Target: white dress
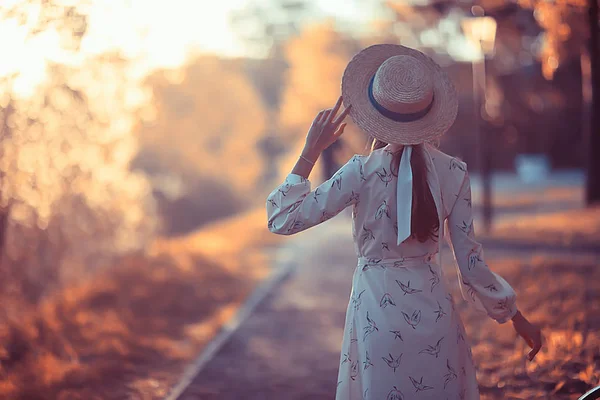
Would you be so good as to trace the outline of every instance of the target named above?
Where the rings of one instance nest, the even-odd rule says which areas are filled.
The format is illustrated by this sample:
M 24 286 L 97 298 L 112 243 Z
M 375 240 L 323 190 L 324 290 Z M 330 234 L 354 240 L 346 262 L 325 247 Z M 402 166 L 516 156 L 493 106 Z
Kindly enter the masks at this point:
M 353 206 L 353 235 L 358 261 L 353 277 L 351 294 L 347 309 L 336 395 L 336 400 L 365 399 L 403 400 L 414 399 L 480 399 L 468 338 L 448 288 L 437 256 L 440 248 L 438 241 L 419 242 L 411 237 L 397 246 L 396 177 L 390 171 L 393 147 L 389 145 L 366 156 L 355 155 L 330 179 L 311 191 L 310 181 L 293 173 L 267 197 L 268 228 L 274 233 L 291 235 L 330 219 L 348 206 Z M 465 163 L 426 144 L 426 161 L 429 169 L 428 180 L 441 221 L 446 221 L 458 269 L 459 283 L 463 297 L 499 323 L 506 323 L 517 312 L 515 292 L 508 283 L 485 264 L 481 245 L 474 239 L 470 182 Z

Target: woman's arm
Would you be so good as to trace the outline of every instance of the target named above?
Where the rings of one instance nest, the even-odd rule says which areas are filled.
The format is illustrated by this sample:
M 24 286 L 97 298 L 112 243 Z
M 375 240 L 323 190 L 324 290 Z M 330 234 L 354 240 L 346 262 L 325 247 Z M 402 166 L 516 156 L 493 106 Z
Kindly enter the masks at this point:
M 348 107 L 338 117 L 334 118 L 342 103 L 341 96 L 333 108 L 321 111 L 315 118 L 307 135 L 306 144 L 291 173 L 287 176 L 285 181 L 268 195 L 266 206 L 268 221 L 268 226 L 271 232 L 287 235 L 296 233 L 329 219 L 346 207 L 357 201 L 358 197 L 354 191 L 357 187 L 358 165 L 354 162 L 348 162 L 330 179 L 319 186 L 312 193 L 308 177 L 322 151 L 336 141 L 342 134 L 345 126 L 342 122 L 349 111 Z

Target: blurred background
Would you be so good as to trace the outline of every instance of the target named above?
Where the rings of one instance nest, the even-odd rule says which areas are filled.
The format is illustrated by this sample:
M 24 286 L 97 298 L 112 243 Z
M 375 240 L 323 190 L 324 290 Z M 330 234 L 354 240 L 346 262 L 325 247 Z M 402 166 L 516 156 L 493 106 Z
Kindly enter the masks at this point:
M 0 397 L 14 399 L 65 399 L 160 398 L 177 379 L 183 368 L 271 270 L 271 252 L 282 240 L 266 232 L 265 197 L 292 168 L 311 122 L 318 111 L 333 105 L 340 93 L 341 74 L 350 58 L 362 48 L 375 43 L 396 43 L 420 49 L 435 59 L 449 73 L 461 94 L 458 120 L 439 144 L 442 150 L 466 160 L 471 169 L 481 234 L 504 239 L 535 238 L 565 245 L 597 245 L 600 221 L 595 203 L 600 201 L 599 65 L 597 4 L 595 0 L 438 0 L 231 0 L 218 2 L 174 0 L 3 0 L 0 6 L 0 354 Z M 311 180 L 318 184 L 356 153 L 367 153 L 368 138 L 350 123 L 343 138 L 320 158 Z M 572 222 L 577 230 L 563 229 Z

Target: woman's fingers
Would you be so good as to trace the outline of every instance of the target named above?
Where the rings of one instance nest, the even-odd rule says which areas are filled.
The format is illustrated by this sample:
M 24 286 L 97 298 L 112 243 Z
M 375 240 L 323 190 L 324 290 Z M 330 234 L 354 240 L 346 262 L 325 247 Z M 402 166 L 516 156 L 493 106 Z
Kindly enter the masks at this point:
M 334 125 L 336 125 L 342 122 L 348 114 L 351 109 L 352 106 L 350 104 L 349 106 L 345 108 L 345 110 L 333 121 Z
M 321 110 L 323 111 L 320 111 L 317 115 L 314 120 L 315 123 L 320 123 L 321 120 L 325 110 Z
M 340 137 L 342 135 L 347 124 L 346 123 L 342 123 L 337 129 L 334 134 L 334 136 L 336 139 Z
M 531 361 L 541 349 L 542 345 L 541 333 L 538 331 L 532 334 L 533 337 L 527 336 L 526 340 L 528 344 L 532 349 L 528 354 L 528 358 L 530 362 Z
M 325 124 L 329 115 L 331 111 L 331 109 L 326 109 L 321 112 L 323 113 L 321 116 L 319 120 L 319 124 L 320 122 L 323 126 Z
M 342 103 L 342 97 L 340 96 L 337 101 L 328 117 L 325 121 L 327 123 L 331 122 L 331 121 L 335 115 L 339 110 L 340 107 Z

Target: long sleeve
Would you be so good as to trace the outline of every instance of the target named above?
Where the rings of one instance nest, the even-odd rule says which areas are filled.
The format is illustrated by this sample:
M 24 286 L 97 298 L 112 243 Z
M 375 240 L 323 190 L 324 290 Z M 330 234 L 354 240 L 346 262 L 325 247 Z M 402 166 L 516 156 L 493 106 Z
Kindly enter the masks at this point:
M 463 297 L 474 304 L 477 309 L 486 311 L 489 316 L 501 324 L 511 319 L 517 313 L 516 298 L 516 293 L 506 280 L 491 270 L 484 260 L 482 245 L 476 241 L 473 224 L 470 181 L 468 173 L 466 173 L 455 204 L 448 218 L 448 229 L 458 269 L 459 283 Z
M 362 156 L 355 155 L 329 179 L 312 191 L 310 180 L 295 174 L 289 174 L 283 183 L 271 192 L 267 198 L 266 206 L 268 219 L 268 227 L 271 232 L 284 235 L 294 234 L 325 221 L 340 213 L 343 209 L 359 201 L 359 191 L 364 178 L 362 168 Z

